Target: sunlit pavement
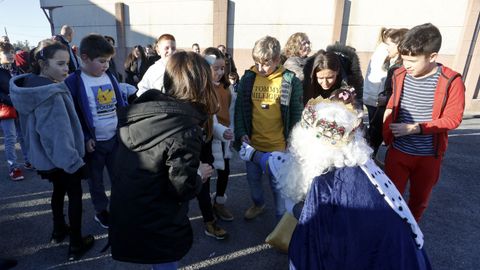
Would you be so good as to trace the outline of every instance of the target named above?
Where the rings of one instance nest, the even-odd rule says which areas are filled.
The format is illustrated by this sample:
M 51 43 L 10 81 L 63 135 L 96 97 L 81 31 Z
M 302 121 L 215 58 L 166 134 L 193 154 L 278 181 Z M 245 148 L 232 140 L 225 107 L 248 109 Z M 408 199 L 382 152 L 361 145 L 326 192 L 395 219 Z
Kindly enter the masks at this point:
M 480 248 L 478 244 L 480 240 L 480 153 L 480 119 L 470 115 L 465 117 L 461 127 L 450 133 L 449 148 L 445 157 L 441 177 L 433 192 L 431 202 L 420 224 L 425 236 L 425 247 L 432 263 L 434 269 L 480 269 Z M 139 265 L 117 262 L 111 259 L 109 252 L 100 253 L 107 240 L 107 232 L 93 220 L 94 213 L 88 192 L 87 184 L 83 183 L 84 199 L 83 232 L 93 234 L 96 239 L 95 246 L 81 260 L 74 262 L 67 262 L 68 239 L 60 244 L 49 244 L 52 226 L 50 204 L 51 184 L 47 181 L 40 179 L 34 171 L 25 171 L 25 180 L 17 182 L 9 180 L 3 152 L 3 141 L 0 141 L 0 193 L 0 257 L 13 257 L 20 262 L 15 269 L 150 269 L 149 265 Z M 245 174 L 244 163 L 235 158 L 231 164 L 232 172 L 227 192 L 229 197 L 226 204 L 236 217 L 233 222 L 218 222 L 230 234 L 226 240 L 216 240 L 205 235 L 197 200 L 190 201 L 191 209 L 189 214 L 194 231 L 194 244 L 188 255 L 180 261 L 180 269 L 289 269 L 287 256 L 274 250 L 264 242 L 265 236 L 272 230 L 274 223 L 272 197 L 265 180 L 264 186 L 267 200 L 267 211 L 255 220 L 246 222 L 243 218 L 243 212 L 251 205 Z M 212 180 L 212 193 L 215 189 L 215 180 Z

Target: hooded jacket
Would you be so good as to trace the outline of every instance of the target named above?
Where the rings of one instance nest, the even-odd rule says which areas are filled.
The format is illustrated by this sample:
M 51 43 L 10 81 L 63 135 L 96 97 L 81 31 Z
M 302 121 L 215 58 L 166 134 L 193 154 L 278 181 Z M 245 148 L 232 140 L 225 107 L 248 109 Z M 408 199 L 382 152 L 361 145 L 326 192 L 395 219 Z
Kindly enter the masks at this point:
M 435 152 L 435 156 L 443 156 L 448 146 L 448 131 L 457 128 L 460 124 L 462 120 L 465 104 L 465 86 L 461 78 L 460 74 L 440 64 L 441 68 L 441 72 L 434 95 L 432 116 L 432 120 L 424 123 L 420 123 L 420 134 L 434 134 L 433 145 Z M 406 69 L 402 67 L 393 72 L 392 85 L 393 88 L 392 95 L 387 105 L 387 109 L 391 109 L 392 113 L 385 119 L 383 126 L 383 137 L 386 144 L 389 145 L 393 143 L 394 137 L 390 128 L 390 123 L 394 123 L 398 120 L 401 94 L 403 90 L 403 85 L 406 74 Z
M 24 137 L 26 149 L 31 162 L 34 167 L 41 171 L 48 171 L 57 168 L 59 168 L 70 174 L 74 173 L 84 165 L 83 157 L 85 153 L 85 149 L 82 128 L 74 107 L 73 101 L 70 92 L 64 83 L 56 83 L 35 87 L 23 87 L 25 79 L 29 76 L 35 76 L 37 75 L 25 74 L 13 78 L 10 82 L 10 95 L 13 103 L 19 114 L 20 118 L 21 129 Z
M 129 84 L 137 86 L 137 85 L 139 81 L 141 81 L 144 75 L 148 69 L 149 67 L 149 63 L 146 57 L 141 61 L 140 67 L 138 67 L 138 63 L 137 60 L 132 61 L 129 66 L 125 68 L 125 73 L 126 75 L 125 82 Z M 134 80 L 134 76 L 138 76 L 138 82 L 135 82 Z
M 96 141 L 94 121 L 89 105 L 88 97 L 86 92 L 84 83 L 81 77 L 82 70 L 78 69 L 67 77 L 64 81 L 71 93 L 75 106 L 76 111 L 79 117 L 82 128 L 84 133 L 85 141 L 92 139 Z M 127 106 L 127 101 L 123 99 L 125 96 L 122 92 L 118 83 L 118 82 L 111 73 L 107 69 L 106 73 L 110 79 L 114 90 L 117 103 L 117 108 Z
M 212 144 L 211 148 L 214 159 L 213 166 L 216 169 L 221 170 L 225 170 L 225 163 L 224 159 L 228 159 L 232 158 L 233 153 L 230 147 L 231 140 L 226 140 L 223 136 L 224 132 L 228 129 L 234 131 L 234 115 L 236 96 L 232 86 L 225 90 L 230 91 L 231 95 L 231 102 L 229 108 L 230 126 L 226 127 L 219 122 L 216 115 L 213 116 L 213 135 Z
M 179 101 L 156 90 L 148 90 L 129 107 L 118 109 L 119 130 L 118 132 L 119 144 L 114 163 L 115 178 L 112 180 L 110 234 L 112 257 L 116 260 L 138 263 L 153 264 L 176 261 L 182 258 L 190 249 L 193 239 L 192 231 L 188 216 L 188 201 L 196 196 L 202 186 L 201 179 L 197 174 L 203 132 L 201 127 L 207 116 L 199 112 L 192 104 Z
M 285 69 L 282 73 L 280 104 L 282 118 L 284 130 L 283 134 L 286 142 L 287 141 L 291 130 L 300 119 L 304 107 L 302 102 L 303 94 L 302 84 L 293 72 Z M 235 104 L 234 120 L 235 148 L 239 151 L 241 144 L 240 138 L 245 135 L 252 136 L 252 111 L 252 92 L 257 74 L 253 69 L 246 70 L 244 75 L 240 81 L 240 83 Z
M 387 77 L 387 71 L 384 67 L 384 63 L 387 56 L 388 58 L 388 45 L 382 42 L 376 48 L 372 55 L 368 65 L 364 81 L 363 94 L 363 104 L 370 106 L 377 107 L 378 95 L 384 90 L 386 75 Z

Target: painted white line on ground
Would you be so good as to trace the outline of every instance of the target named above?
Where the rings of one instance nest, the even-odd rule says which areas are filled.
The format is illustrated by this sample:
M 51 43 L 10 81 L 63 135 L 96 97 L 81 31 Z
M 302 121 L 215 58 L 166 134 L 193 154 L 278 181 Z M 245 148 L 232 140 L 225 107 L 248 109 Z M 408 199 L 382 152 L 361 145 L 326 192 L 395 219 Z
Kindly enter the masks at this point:
M 51 199 L 52 198 L 49 197 L 45 198 L 30 200 L 14 202 L 1 205 L 0 206 L 0 211 L 2 210 L 16 208 L 20 208 L 37 206 L 42 205 L 50 205 L 50 201 Z M 86 200 L 91 198 L 90 193 L 83 193 L 82 198 L 82 200 Z M 107 196 L 110 196 L 110 191 L 106 191 Z M 68 202 L 68 197 L 65 197 L 65 202 Z
M 204 218 L 201 216 L 196 216 L 194 217 L 190 217 L 189 220 L 192 221 Z
M 23 256 L 32 255 L 42 250 L 52 248 L 63 246 L 68 246 L 69 242 L 70 241 L 66 240 L 61 243 L 56 244 L 52 244 L 48 243 L 35 246 L 27 247 L 20 248 L 12 251 L 12 254 L 17 257 Z M 99 240 L 108 238 L 108 234 L 102 234 L 100 235 L 94 235 L 95 240 L 97 241 Z M 47 239 L 47 236 L 44 237 Z
M 6 197 L 1 197 L 0 200 L 7 200 L 20 198 L 32 196 L 47 194 L 50 196 L 51 196 L 52 191 L 43 191 L 41 192 L 31 193 L 19 195 L 12 196 Z
M 266 250 L 271 248 L 271 246 L 267 244 L 262 244 L 234 252 L 232 253 L 223 255 L 206 260 L 193 264 L 180 268 L 178 270 L 193 270 L 200 269 L 222 263 L 231 260 Z M 55 265 L 46 269 L 55 269 L 71 265 L 98 260 L 111 257 L 111 253 L 91 258 L 87 258 L 71 262 L 64 263 Z
M 232 174 L 228 176 L 230 177 L 237 177 L 246 176 L 246 173 L 239 173 L 237 174 Z
M 58 268 L 81 263 L 93 261 L 102 259 L 111 257 L 111 255 L 110 253 L 105 255 L 95 257 L 78 260 L 55 265 L 48 268 L 46 269 L 56 269 Z
M 4 197 L 0 197 L 0 201 L 17 199 L 20 198 L 33 196 L 40 195 L 48 194 L 50 198 L 52 192 L 51 190 L 49 191 L 45 191 L 33 193 L 31 193 L 19 195 Z M 246 176 L 246 173 L 240 173 L 236 174 L 232 174 L 229 176 L 230 178 Z M 0 206 L 0 210 L 3 209 L 9 208 L 10 207 Z M 87 193 L 84 193 L 83 198 L 85 199 L 86 194 L 90 195 Z M 107 195 L 110 195 L 110 191 L 107 191 Z M 214 177 L 213 180 L 217 178 L 215 177 Z
M 470 136 L 476 136 L 480 135 L 480 133 L 468 133 L 464 134 L 449 134 L 448 137 L 455 137 Z
M 20 201 L 18 202 L 8 203 L 0 205 L 0 211 L 2 210 L 14 208 L 20 208 L 37 206 L 42 205 L 49 205 L 51 200 L 48 196 L 47 198 L 36 199 L 32 200 Z
M 34 217 L 51 213 L 51 210 L 45 210 L 43 211 L 35 211 L 22 213 L 18 214 L 10 215 L 4 215 L 0 216 L 0 223 L 17 220 L 20 219 Z
M 35 246 L 27 247 L 23 247 L 12 251 L 12 254 L 19 257 L 24 256 L 31 255 L 41 250 L 51 248 L 62 246 L 68 246 L 68 241 L 64 241 L 64 242 L 57 244 L 53 244 L 47 243 Z M 108 238 L 108 234 L 103 234 L 99 235 L 94 235 L 95 240 L 105 239 Z M 191 221 L 198 220 L 204 218 L 201 216 L 196 216 L 194 217 L 190 217 L 189 220 Z M 47 236 L 45 236 L 45 239 L 47 239 Z M 47 211 L 50 212 L 52 211 Z
M 197 263 L 193 264 L 180 268 L 180 270 L 193 270 L 200 269 L 218 264 L 231 260 L 245 256 L 265 250 L 269 249 L 272 247 L 268 244 L 261 244 L 256 246 L 236 251 L 232 253 L 219 256 L 208 259 Z
M 246 176 L 246 173 L 240 173 L 236 174 L 233 174 L 229 175 L 229 178 L 233 178 L 238 177 Z M 215 180 L 218 178 L 216 177 L 211 177 L 210 180 Z

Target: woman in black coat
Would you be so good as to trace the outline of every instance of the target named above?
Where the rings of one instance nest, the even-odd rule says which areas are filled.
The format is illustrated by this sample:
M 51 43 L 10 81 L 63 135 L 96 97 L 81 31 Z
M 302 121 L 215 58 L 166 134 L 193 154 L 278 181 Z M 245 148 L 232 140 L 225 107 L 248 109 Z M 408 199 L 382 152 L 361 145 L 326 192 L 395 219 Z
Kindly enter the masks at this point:
M 184 257 L 191 247 L 193 239 L 191 226 L 187 215 L 189 200 L 195 197 L 202 185 L 202 178 L 197 173 L 200 163 L 200 153 L 203 141 L 203 128 L 207 120 L 217 109 L 217 101 L 208 63 L 198 54 L 191 52 L 180 52 L 171 56 L 166 68 L 164 83 L 166 94 L 154 89 L 147 91 L 129 107 L 119 111 L 119 147 L 115 160 L 116 176 L 112 180 L 110 237 L 112 256 L 116 260 L 154 265 L 153 269 L 159 265 L 175 266 L 177 261 Z
M 136 86 L 140 82 L 148 68 L 150 64 L 145 54 L 144 48 L 140 45 L 136 45 L 127 57 L 124 64 L 125 71 L 126 75 L 125 82 L 132 85 Z
M 304 106 L 312 98 L 320 96 L 324 98 L 329 98 L 334 91 L 342 87 L 349 86 L 355 89 L 356 108 L 363 110 L 363 78 L 360 67 L 359 59 L 354 48 L 336 43 L 336 44 L 328 46 L 326 50 L 320 50 L 314 55 L 307 59 L 304 69 L 304 97 L 303 95 Z

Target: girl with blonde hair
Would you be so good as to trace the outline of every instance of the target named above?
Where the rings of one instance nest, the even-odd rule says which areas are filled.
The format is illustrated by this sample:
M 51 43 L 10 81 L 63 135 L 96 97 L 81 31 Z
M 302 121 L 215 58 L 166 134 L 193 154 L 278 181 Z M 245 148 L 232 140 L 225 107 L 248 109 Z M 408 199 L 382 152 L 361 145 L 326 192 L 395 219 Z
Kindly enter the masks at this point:
M 298 32 L 291 35 L 287 41 L 283 51 L 282 56 L 285 60 L 283 66 L 287 69 L 293 71 L 298 78 L 303 81 L 304 77 L 303 70 L 308 56 L 311 51 L 311 44 L 309 39 L 306 33 Z

